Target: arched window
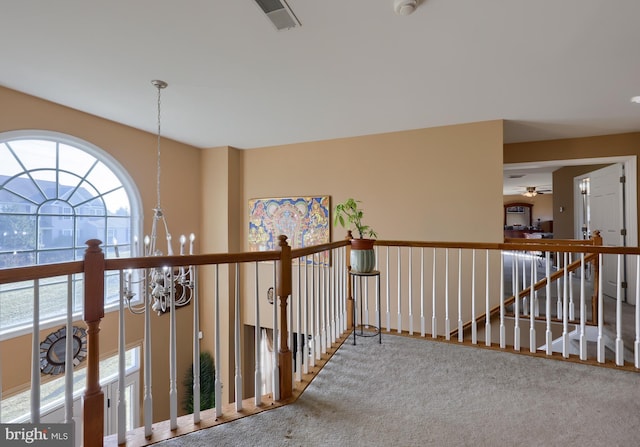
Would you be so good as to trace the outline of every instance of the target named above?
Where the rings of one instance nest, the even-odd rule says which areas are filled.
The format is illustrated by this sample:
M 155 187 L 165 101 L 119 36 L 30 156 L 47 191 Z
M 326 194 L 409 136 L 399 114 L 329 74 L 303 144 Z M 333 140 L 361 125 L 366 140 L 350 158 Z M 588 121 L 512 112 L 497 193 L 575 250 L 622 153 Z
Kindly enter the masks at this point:
M 124 169 L 111 156 L 91 144 L 76 138 L 52 132 L 21 131 L 0 133 L 0 268 L 6 268 L 78 260 L 83 258 L 87 239 L 100 239 L 103 243 L 102 247 L 106 257 L 127 257 L 132 255 L 133 235 L 139 233 L 140 201 L 134 184 Z M 21 325 L 31 321 L 31 312 L 26 308 L 1 313 L 0 327 L 4 332 L 8 327 Z M 8 294 L 5 288 L 0 290 L 0 300 L 3 310 L 16 306 L 15 290 Z M 42 319 L 55 318 L 60 306 L 53 303 L 50 310 L 45 302 Z M 107 277 L 107 303 L 110 298 L 117 299 L 117 290 L 112 291 Z

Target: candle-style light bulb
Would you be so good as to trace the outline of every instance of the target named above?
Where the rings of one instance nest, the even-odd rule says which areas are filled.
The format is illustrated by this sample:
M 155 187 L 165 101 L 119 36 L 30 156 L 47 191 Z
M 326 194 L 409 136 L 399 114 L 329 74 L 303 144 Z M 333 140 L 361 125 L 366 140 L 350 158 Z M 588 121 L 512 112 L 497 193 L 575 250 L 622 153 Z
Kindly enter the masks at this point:
M 180 238 L 180 255 L 184 255 L 184 247 L 186 242 L 186 238 L 185 235 L 181 235 Z
M 167 238 L 166 236 L 168 249 L 168 255 L 171 256 L 173 255 L 172 245 L 171 244 L 172 238 L 170 234 L 167 234 Z
M 195 234 L 193 233 L 191 233 L 189 237 L 190 242 L 190 246 L 189 253 L 191 255 L 193 254 L 194 242 L 195 238 Z

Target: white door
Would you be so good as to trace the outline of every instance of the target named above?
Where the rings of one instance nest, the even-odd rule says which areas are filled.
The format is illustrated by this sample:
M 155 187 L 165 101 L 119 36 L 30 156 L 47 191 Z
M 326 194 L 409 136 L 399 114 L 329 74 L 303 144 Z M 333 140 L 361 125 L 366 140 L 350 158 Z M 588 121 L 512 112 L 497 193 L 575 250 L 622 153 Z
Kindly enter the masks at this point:
M 82 405 L 81 396 L 79 395 L 73 399 L 74 439 L 74 445 L 78 447 L 82 445 Z M 65 410 L 64 406 L 58 406 L 50 410 L 44 411 L 41 415 L 41 423 L 60 423 L 65 422 Z
M 117 405 L 119 397 L 117 378 L 102 387 L 104 398 L 104 435 L 107 436 L 117 433 L 117 420 L 118 422 Z M 138 401 L 137 396 L 139 396 L 138 381 L 138 371 L 125 377 L 125 390 L 124 394 L 125 402 L 125 417 L 126 431 L 130 431 L 134 428 L 138 427 Z
M 603 239 L 603 244 L 607 246 L 624 246 L 624 239 L 622 232 L 624 225 L 624 217 L 623 184 L 619 181 L 623 174 L 623 165 L 619 163 L 589 173 L 590 185 L 590 210 L 591 218 L 590 227 L 592 231 L 599 230 Z M 603 260 L 603 271 L 601 275 L 604 294 L 615 298 L 617 291 L 617 274 L 618 264 L 616 255 L 604 255 Z M 621 265 L 622 281 L 626 281 L 623 261 Z

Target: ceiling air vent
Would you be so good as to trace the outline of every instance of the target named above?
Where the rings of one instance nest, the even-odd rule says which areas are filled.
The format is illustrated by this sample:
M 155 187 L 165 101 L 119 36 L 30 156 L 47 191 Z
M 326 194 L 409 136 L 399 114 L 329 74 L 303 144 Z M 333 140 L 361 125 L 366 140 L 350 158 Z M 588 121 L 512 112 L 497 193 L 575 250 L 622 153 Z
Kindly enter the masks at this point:
M 301 24 L 285 0 L 254 0 L 278 30 L 282 30 L 289 29 L 301 26 Z

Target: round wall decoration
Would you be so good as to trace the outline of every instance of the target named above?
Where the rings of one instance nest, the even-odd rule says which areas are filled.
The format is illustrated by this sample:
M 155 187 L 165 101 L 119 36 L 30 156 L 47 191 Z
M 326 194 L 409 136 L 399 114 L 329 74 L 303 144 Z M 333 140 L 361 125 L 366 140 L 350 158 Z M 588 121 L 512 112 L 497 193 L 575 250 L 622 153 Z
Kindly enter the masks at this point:
M 65 372 L 66 342 L 66 327 L 63 327 L 58 330 L 48 335 L 46 339 L 40 343 L 40 366 L 41 372 L 45 374 L 57 375 Z M 75 367 L 83 361 L 87 355 L 87 337 L 85 329 L 77 326 L 73 326 L 73 366 Z

